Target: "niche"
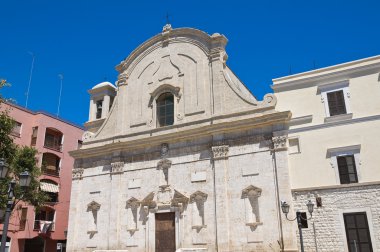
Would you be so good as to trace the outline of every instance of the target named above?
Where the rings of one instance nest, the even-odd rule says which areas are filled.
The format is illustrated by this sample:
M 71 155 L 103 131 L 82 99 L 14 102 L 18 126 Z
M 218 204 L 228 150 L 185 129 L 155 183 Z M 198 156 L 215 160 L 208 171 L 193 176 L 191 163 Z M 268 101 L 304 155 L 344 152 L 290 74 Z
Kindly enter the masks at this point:
M 244 199 L 245 215 L 245 222 L 246 226 L 251 226 L 249 227 L 255 228 L 259 225 L 263 224 L 262 223 L 260 219 L 259 202 L 259 198 L 261 195 L 262 190 L 261 189 L 251 185 L 243 190 L 242 193 L 242 198 Z
M 137 227 L 137 214 L 138 208 L 140 205 L 140 201 L 137 199 L 133 197 L 126 202 L 127 214 L 127 231 L 134 232 L 138 230 Z
M 101 205 L 98 203 L 94 201 L 93 201 L 87 205 L 87 211 L 89 214 L 88 226 L 87 233 L 91 235 L 89 236 L 92 237 L 95 233 L 99 232 L 97 230 L 98 217 L 97 219 L 99 209 Z
M 197 191 L 190 196 L 190 203 L 192 207 L 192 228 L 198 230 L 207 227 L 205 223 L 204 205 L 207 199 L 207 194 L 200 191 Z

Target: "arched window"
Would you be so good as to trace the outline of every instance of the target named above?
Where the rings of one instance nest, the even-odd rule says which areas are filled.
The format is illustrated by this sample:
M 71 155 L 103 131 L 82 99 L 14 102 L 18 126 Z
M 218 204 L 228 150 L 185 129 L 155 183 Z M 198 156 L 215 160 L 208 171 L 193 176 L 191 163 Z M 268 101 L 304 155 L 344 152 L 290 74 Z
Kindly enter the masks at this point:
M 174 121 L 174 99 L 173 94 L 172 94 L 168 92 L 160 95 L 157 100 L 157 122 L 159 127 L 170 125 L 173 125 Z

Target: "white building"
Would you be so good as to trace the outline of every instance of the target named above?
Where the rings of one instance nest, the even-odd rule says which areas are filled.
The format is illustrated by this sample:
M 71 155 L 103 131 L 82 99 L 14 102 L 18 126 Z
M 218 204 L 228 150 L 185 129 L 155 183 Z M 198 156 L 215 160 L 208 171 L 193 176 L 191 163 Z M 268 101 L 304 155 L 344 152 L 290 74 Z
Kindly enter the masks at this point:
M 380 156 L 378 152 L 380 141 L 380 56 L 377 56 L 280 78 L 273 80 L 273 88 L 278 101 L 276 109 L 280 111 L 288 110 L 292 111 L 292 118 L 289 124 L 289 166 L 291 187 L 295 209 L 301 209 L 305 211 L 304 202 L 309 199 L 318 203 L 308 229 L 304 229 L 305 251 L 346 251 L 355 252 L 380 251 Z
M 270 94 L 266 95 L 263 101 L 258 101 L 226 65 L 227 57 L 225 50 L 227 39 L 218 33 L 211 35 L 191 28 L 171 29 L 170 25 L 166 25 L 161 33 L 144 42 L 117 66 L 119 76 L 116 87 L 109 83 L 101 83 L 89 91 L 91 95 L 90 114 L 82 148 L 71 153 L 76 160 L 73 178 L 67 251 L 107 251 L 112 250 L 138 252 L 210 251 L 280 251 L 282 246 L 287 251 L 297 251 L 297 246 L 294 223 L 281 220 L 280 199 L 291 199 L 286 142 L 286 126 L 292 114 L 287 109 L 280 111 L 275 110 L 276 98 Z

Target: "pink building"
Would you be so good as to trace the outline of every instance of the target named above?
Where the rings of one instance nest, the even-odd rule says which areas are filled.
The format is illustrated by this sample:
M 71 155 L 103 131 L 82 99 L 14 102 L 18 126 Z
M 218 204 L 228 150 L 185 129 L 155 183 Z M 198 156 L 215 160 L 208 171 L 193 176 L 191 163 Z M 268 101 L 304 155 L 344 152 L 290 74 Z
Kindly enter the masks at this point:
M 16 205 L 12 213 L 9 227 L 7 244 L 10 252 L 46 252 L 65 251 L 69 211 L 72 174 L 73 160 L 67 152 L 80 148 L 81 143 L 81 139 L 83 132 L 82 128 L 74 124 L 55 117 L 43 112 L 34 112 L 12 104 L 2 104 L 1 109 L 5 108 L 10 109 L 10 115 L 16 122 L 16 126 L 13 131 L 14 142 L 20 145 L 32 146 L 38 150 L 37 160 L 42 172 L 40 179 L 41 184 L 40 189 L 47 192 L 50 196 L 51 200 L 47 202 L 40 212 L 36 213 L 34 207 L 30 206 L 25 203 L 20 203 Z M 3 228 L 0 223 L 0 234 Z

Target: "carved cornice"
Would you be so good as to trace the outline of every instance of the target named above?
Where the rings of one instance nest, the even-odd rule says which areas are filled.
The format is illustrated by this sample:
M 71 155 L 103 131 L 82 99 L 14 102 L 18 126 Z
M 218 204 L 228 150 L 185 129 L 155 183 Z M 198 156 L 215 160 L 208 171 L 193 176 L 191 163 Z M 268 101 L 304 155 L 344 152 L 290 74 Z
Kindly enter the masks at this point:
M 252 110 L 227 115 L 213 116 L 210 120 L 210 124 L 205 126 L 196 128 L 191 127 L 198 122 L 195 121 L 188 125 L 184 125 L 181 131 L 178 130 L 176 125 L 167 127 L 144 131 L 139 132 L 139 137 L 136 137 L 136 134 L 130 134 L 118 136 L 114 136 L 89 142 L 84 142 L 83 146 L 80 150 L 71 151 L 69 154 L 75 158 L 82 158 L 98 156 L 103 156 L 121 150 L 125 151 L 134 150 L 138 148 L 145 148 L 154 145 L 159 145 L 164 142 L 171 142 L 175 140 L 180 141 L 192 140 L 198 138 L 207 137 L 213 134 L 236 132 L 240 132 L 245 130 L 279 124 L 286 122 L 290 119 L 291 114 L 289 111 L 281 112 L 270 112 L 266 110 Z M 260 136 L 254 136 L 252 140 L 268 140 L 266 134 L 264 137 Z M 209 123 L 206 121 L 202 121 L 203 125 Z M 213 122 L 211 125 L 211 119 Z
M 287 148 L 287 136 L 275 136 L 272 138 L 273 144 L 274 151 L 275 150 L 282 150 Z
M 140 206 L 141 202 L 137 199 L 133 197 L 132 197 L 126 202 L 126 206 L 127 208 L 136 209 Z
M 213 146 L 212 148 L 213 158 L 214 160 L 228 158 L 229 146 L 227 145 L 224 145 L 220 146 Z
M 101 205 L 95 201 L 93 201 L 87 205 L 87 211 L 97 211 L 99 210 Z
M 198 191 L 194 192 L 194 193 L 190 195 L 190 201 L 191 203 L 196 202 L 205 202 L 207 200 L 208 194 L 205 193 L 200 191 Z
M 261 195 L 262 189 L 259 188 L 252 185 L 251 185 L 246 188 L 242 190 L 242 197 L 245 198 L 260 197 Z
M 113 162 L 115 163 L 111 163 L 111 174 L 122 173 L 123 173 L 124 162 Z
M 160 94 L 170 92 L 168 93 L 172 93 L 177 99 L 178 100 L 180 99 L 182 95 L 180 87 L 176 87 L 169 84 L 163 84 L 158 87 L 152 92 L 150 94 L 151 97 L 148 104 L 149 107 L 152 107 L 153 103 L 153 102 Z
M 84 170 L 83 168 L 74 168 L 72 171 L 72 180 L 78 180 L 82 179 L 82 177 Z

